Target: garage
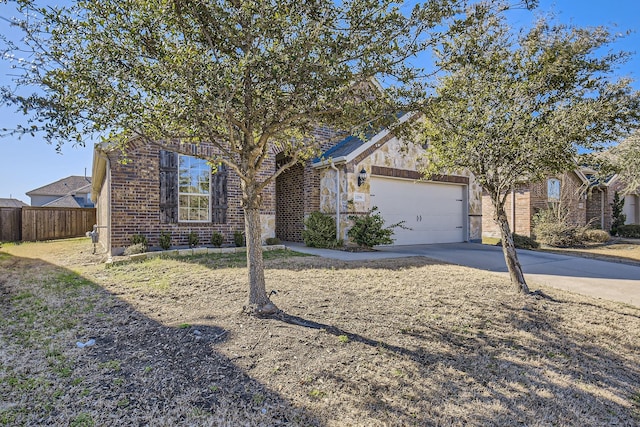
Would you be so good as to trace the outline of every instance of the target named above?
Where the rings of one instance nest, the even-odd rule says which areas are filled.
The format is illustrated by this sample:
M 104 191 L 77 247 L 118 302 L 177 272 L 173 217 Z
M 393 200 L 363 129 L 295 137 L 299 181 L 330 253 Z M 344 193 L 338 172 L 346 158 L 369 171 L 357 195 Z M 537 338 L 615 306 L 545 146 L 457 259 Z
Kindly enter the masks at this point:
M 404 225 L 411 230 L 396 228 L 394 237 L 396 245 L 426 244 L 463 242 L 467 240 L 466 211 L 466 186 L 457 184 L 428 182 L 373 176 L 370 181 L 371 206 L 377 206 L 387 225 L 405 221 Z

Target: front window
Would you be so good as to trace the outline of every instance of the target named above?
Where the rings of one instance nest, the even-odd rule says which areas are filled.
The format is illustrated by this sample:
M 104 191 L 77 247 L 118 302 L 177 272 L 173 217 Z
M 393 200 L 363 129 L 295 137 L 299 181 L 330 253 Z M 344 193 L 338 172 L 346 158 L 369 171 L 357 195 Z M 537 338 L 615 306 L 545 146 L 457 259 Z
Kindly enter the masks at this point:
M 560 180 L 553 178 L 555 179 L 549 179 L 547 183 L 548 185 L 547 189 L 548 191 L 548 201 L 559 201 L 560 199 Z
M 178 220 L 182 222 L 210 222 L 210 183 L 211 171 L 209 166 L 205 160 L 189 156 L 179 155 L 179 187 L 178 208 L 179 215 Z

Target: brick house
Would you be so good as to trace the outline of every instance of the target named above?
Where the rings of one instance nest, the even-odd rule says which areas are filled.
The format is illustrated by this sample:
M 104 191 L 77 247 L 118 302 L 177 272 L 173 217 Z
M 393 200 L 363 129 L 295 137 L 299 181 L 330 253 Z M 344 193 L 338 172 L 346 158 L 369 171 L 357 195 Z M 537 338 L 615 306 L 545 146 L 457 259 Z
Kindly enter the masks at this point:
M 541 210 L 559 204 L 566 209 L 568 221 L 576 225 L 585 225 L 587 221 L 587 198 L 589 182 L 586 176 L 579 169 L 556 176 L 550 176 L 540 182 L 526 182 L 518 184 L 508 195 L 505 205 L 505 209 L 511 231 L 524 236 L 531 236 L 532 232 L 534 215 Z M 499 228 L 493 219 L 494 209 L 489 195 L 485 192 L 482 198 L 482 236 L 487 237 L 501 237 Z
M 340 235 L 344 240 L 351 224 L 346 215 L 363 213 L 377 205 L 388 224 L 403 221 L 412 230 L 396 230 L 396 244 L 458 242 L 481 239 L 481 190 L 470 173 L 437 177 L 431 181 L 420 181 L 420 146 L 403 143 L 386 129 L 366 141 L 350 136 L 336 142 L 336 133 L 320 126 L 316 131 L 324 155 L 304 164 L 299 164 L 284 172 L 263 191 L 261 217 L 263 242 L 267 237 L 277 237 L 284 241 L 301 241 L 305 218 L 314 211 L 322 211 L 338 218 Z M 239 178 L 232 171 L 221 168 L 213 172 L 204 161 L 134 139 L 127 148 L 127 162 L 122 162 L 121 152 L 104 144 L 97 145 L 94 152 L 92 194 L 97 207 L 99 242 L 112 255 L 121 254 L 134 234 L 145 234 L 151 247 L 158 246 L 161 231 L 171 233 L 173 246 L 186 245 L 189 232 L 197 232 L 202 243 L 208 243 L 214 231 L 221 233 L 226 244 L 232 244 L 234 231 L 244 229 Z M 288 159 L 276 152 L 264 163 L 262 176 L 272 173 L 278 164 Z M 203 144 L 189 147 L 194 156 L 214 149 L 211 145 Z
M 612 219 L 612 207 L 616 191 L 621 192 L 624 186 L 618 175 L 615 175 L 606 179 L 599 179 L 595 177 L 595 172 L 591 169 L 585 168 L 583 170 L 590 183 L 590 187 L 587 197 L 587 221 L 596 227 L 607 231 L 611 229 Z M 640 224 L 640 189 L 636 189 L 636 191 L 625 195 L 619 194 L 624 200 L 623 212 L 626 217 L 625 224 Z

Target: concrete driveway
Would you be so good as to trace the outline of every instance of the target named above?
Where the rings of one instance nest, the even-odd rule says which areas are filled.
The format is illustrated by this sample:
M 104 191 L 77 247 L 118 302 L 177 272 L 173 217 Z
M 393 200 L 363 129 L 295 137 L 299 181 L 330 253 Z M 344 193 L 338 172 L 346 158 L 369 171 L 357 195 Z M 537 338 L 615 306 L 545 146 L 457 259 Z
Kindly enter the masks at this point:
M 536 290 L 536 283 L 567 290 L 599 298 L 622 302 L 640 307 L 640 267 L 626 264 L 534 251 L 518 250 L 518 256 L 524 271 L 527 282 L 532 290 Z M 422 256 L 446 262 L 508 275 L 501 247 L 470 243 L 444 244 L 379 247 L 377 252 L 355 253 L 307 248 L 300 244 L 286 244 L 292 249 L 325 257 L 346 260 L 363 260 L 412 256 Z

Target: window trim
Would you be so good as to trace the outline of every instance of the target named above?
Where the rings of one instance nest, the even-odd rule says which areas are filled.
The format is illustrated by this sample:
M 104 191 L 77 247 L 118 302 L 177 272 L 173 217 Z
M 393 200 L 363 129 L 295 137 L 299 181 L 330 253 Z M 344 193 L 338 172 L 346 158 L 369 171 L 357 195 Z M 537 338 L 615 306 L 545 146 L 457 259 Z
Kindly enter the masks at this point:
M 212 214 L 212 200 L 211 191 L 212 179 L 211 168 L 208 164 L 207 166 L 208 188 L 206 193 L 186 193 L 180 191 L 180 178 L 182 169 L 181 166 L 181 158 L 186 157 L 186 158 L 195 159 L 206 163 L 206 161 L 197 157 L 182 154 L 178 154 L 177 171 L 177 223 L 198 223 L 202 224 L 211 222 Z M 207 219 L 203 220 L 183 219 L 181 217 L 181 196 L 190 196 L 207 197 Z
M 547 181 L 547 200 L 550 202 L 559 202 L 561 198 L 561 183 L 560 179 L 554 178 L 549 178 Z

